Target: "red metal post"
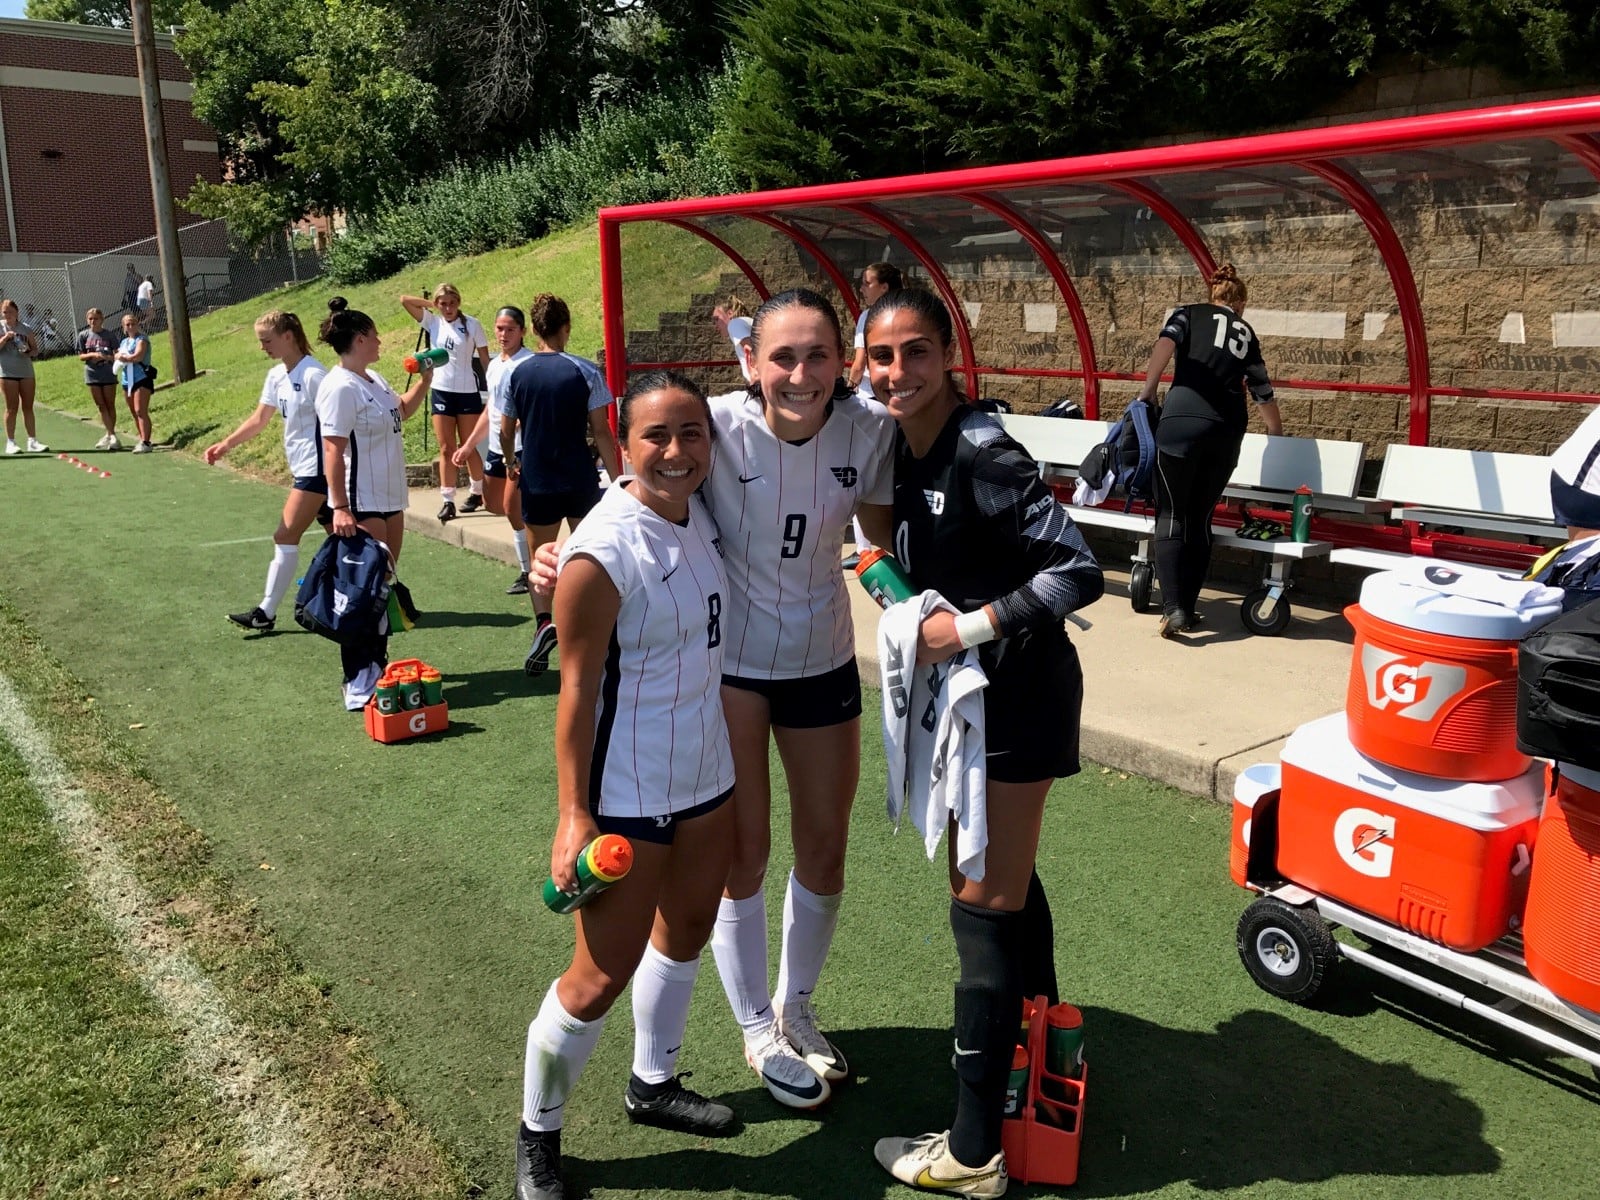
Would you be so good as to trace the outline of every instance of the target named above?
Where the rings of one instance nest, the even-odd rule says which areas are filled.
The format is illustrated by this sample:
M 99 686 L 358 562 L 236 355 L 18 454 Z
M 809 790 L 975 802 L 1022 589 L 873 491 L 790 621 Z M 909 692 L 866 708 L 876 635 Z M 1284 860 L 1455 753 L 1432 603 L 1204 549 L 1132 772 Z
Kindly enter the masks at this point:
M 746 212 L 743 216 L 768 226 L 782 233 L 816 260 L 840 293 L 847 307 L 852 320 L 859 316 L 860 308 L 853 284 L 816 240 L 796 226 L 764 213 Z
M 1176 235 L 1188 251 L 1198 267 L 1204 281 L 1208 282 L 1216 264 L 1203 238 L 1190 220 L 1162 193 L 1150 185 L 1129 179 L 1106 180 L 1108 185 L 1139 201 L 1154 212 Z
M 602 310 L 602 327 L 607 383 L 613 395 L 621 395 L 626 387 L 628 372 L 626 358 L 620 236 L 620 222 L 601 216 L 598 223 Z
M 1068 311 L 1078 344 L 1084 384 L 1084 411 L 1088 419 L 1099 419 L 1099 392 L 1096 359 L 1092 333 L 1080 299 L 1073 283 L 1049 239 L 1018 210 L 1003 200 L 980 193 L 962 193 L 961 198 L 997 216 L 1020 235 L 1029 244 L 1053 279 Z
M 1327 161 L 1304 161 L 1299 165 L 1329 183 L 1362 219 L 1384 262 L 1394 289 L 1406 344 L 1410 403 L 1409 442 L 1414 445 L 1428 445 L 1431 376 L 1426 325 L 1415 281 L 1404 246 L 1378 200 L 1366 184 L 1342 166 Z
M 924 268 L 949 310 L 963 362 L 962 369 L 967 381 L 968 397 L 978 398 L 978 374 L 975 354 L 966 312 L 941 265 L 908 230 L 872 204 L 848 204 L 841 207 L 878 226 L 902 244 Z
M 725 241 L 692 221 L 675 218 L 666 218 L 664 222 L 689 232 L 704 240 L 722 252 L 742 272 L 752 285 L 763 302 L 771 296 L 762 279 L 746 259 Z

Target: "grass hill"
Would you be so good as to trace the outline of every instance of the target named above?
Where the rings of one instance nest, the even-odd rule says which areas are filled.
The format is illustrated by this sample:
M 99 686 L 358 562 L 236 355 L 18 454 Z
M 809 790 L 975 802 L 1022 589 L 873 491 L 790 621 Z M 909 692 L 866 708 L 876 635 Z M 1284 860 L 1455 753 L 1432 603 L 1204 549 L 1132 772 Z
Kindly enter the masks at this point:
M 415 344 L 416 327 L 397 302 L 401 293 L 420 294 L 447 280 L 462 291 L 465 310 L 491 328 L 494 311 L 506 303 L 526 309 L 534 295 L 548 291 L 565 298 L 573 313 L 572 352 L 593 358 L 602 345 L 597 227 L 590 223 L 560 231 L 523 246 L 460 259 L 420 262 L 387 279 L 341 289 L 325 279 L 279 289 L 204 316 L 192 323 L 196 366 L 207 374 L 180 387 L 161 387 L 151 406 L 157 440 L 194 454 L 229 432 L 254 409 L 269 362 L 254 339 L 253 322 L 264 312 L 275 308 L 298 312 L 313 342 L 329 296 L 341 294 L 376 321 L 385 351 L 377 369 L 400 391 L 406 378 L 400 361 Z M 711 290 L 726 263 L 716 251 L 693 236 L 668 228 L 641 223 L 624 233 L 630 327 L 654 326 L 657 311 L 683 308 L 690 292 Z M 94 414 L 78 360 L 69 356 L 38 364 L 38 400 L 41 405 L 88 418 Z M 277 426 L 231 453 L 228 461 L 243 471 L 288 480 Z M 409 420 L 405 433 L 409 462 L 425 461 L 423 418 Z M 174 377 L 165 333 L 152 337 L 154 360 L 164 382 Z M 335 360 L 328 347 L 314 345 L 314 352 L 329 366 Z M 132 424 L 124 407 L 118 429 L 126 436 Z M 99 436 L 87 432 L 84 447 Z

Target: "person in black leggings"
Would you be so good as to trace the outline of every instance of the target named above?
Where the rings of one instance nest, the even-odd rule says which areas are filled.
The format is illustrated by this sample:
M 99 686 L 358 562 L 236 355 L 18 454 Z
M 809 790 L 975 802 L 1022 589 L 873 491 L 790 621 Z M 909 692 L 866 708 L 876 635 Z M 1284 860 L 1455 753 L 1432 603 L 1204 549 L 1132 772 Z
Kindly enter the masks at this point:
M 1232 263 L 1223 263 L 1209 277 L 1210 302 L 1179 307 L 1169 316 L 1153 348 L 1140 398 L 1153 401 L 1161 375 L 1171 363 L 1175 377 L 1162 406 L 1157 431 L 1155 570 L 1163 603 L 1159 634 L 1166 639 L 1199 624 L 1196 607 L 1211 556 L 1211 516 L 1237 463 L 1248 420 L 1245 390 L 1254 398 L 1270 435 L 1282 435 L 1282 422 L 1255 332 L 1242 317 L 1248 294 Z

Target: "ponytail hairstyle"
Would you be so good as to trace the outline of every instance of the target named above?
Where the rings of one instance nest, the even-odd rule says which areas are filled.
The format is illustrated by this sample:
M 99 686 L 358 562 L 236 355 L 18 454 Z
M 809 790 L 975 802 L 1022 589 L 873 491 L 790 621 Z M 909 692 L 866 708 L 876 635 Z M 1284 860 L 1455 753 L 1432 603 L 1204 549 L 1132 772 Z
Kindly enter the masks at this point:
M 571 318 L 570 310 L 565 301 L 550 293 L 541 293 L 534 298 L 530 306 L 528 316 L 533 329 L 540 338 L 547 341 L 565 327 L 570 326 Z
M 903 275 L 899 268 L 887 262 L 876 262 L 868 265 L 864 270 L 871 272 L 874 280 L 892 292 L 904 287 Z
M 525 334 L 527 327 L 527 320 L 521 308 L 511 305 L 500 307 L 496 314 L 496 322 L 501 317 L 509 317 Z
M 431 297 L 432 301 L 436 303 L 443 297 L 448 295 L 454 297 L 459 308 L 462 301 L 461 295 L 458 289 L 453 283 L 443 282 L 436 286 Z
M 298 351 L 303 357 L 311 356 L 311 349 L 303 325 L 295 313 L 278 310 L 270 310 L 257 319 L 254 325 L 257 335 L 270 334 L 275 336 L 287 333 L 293 335 Z
M 367 314 L 349 308 L 345 297 L 333 297 L 328 303 L 329 314 L 323 321 L 319 331 L 319 340 L 328 345 L 340 356 L 347 354 L 357 336 L 376 334 L 375 324 Z
M 752 361 L 759 357 L 763 331 L 768 319 L 778 312 L 796 308 L 808 310 L 822 316 L 833 332 L 842 366 L 845 348 L 842 330 L 838 315 L 832 304 L 817 292 L 806 288 L 793 288 L 772 296 L 758 308 L 752 320 L 752 331 L 750 336 Z M 851 394 L 851 390 L 841 374 L 836 381 L 833 394 L 830 399 L 836 401 Z M 762 399 L 759 378 L 750 381 L 748 390 L 753 399 Z
M 1229 261 L 1221 264 L 1212 272 L 1208 280 L 1210 302 L 1237 309 L 1248 302 L 1248 289 L 1239 276 L 1233 263 Z
M 942 300 L 932 292 L 919 286 L 910 286 L 887 292 L 868 309 L 863 327 L 864 334 L 868 335 L 875 324 L 896 312 L 909 312 L 932 329 L 942 351 L 947 352 L 955 340 L 954 326 L 949 310 Z M 965 394 L 952 372 L 946 371 L 946 377 L 953 394 L 959 399 L 965 399 Z
M 698 400 L 705 413 L 709 437 L 715 439 L 715 429 L 705 391 L 694 380 L 680 371 L 669 369 L 654 369 L 632 376 L 628 387 L 617 403 L 617 436 L 619 443 L 625 446 L 631 425 L 632 408 L 635 401 L 646 394 L 664 390 L 681 391 Z

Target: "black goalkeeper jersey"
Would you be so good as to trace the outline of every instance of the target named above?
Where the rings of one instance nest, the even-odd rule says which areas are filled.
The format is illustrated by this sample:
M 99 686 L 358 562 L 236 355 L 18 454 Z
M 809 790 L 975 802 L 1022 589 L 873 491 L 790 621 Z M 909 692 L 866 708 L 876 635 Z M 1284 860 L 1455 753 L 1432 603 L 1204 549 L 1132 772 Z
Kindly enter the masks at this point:
M 1036 463 L 992 415 L 963 404 L 954 411 L 927 454 L 915 458 L 898 428 L 895 441 L 893 518 L 895 527 L 894 553 L 919 589 L 935 589 L 964 613 L 991 603 L 1003 638 L 1032 627 L 1057 626 L 1067 613 L 1090 604 L 1104 592 L 1102 571 L 1070 516 L 1039 477 Z

